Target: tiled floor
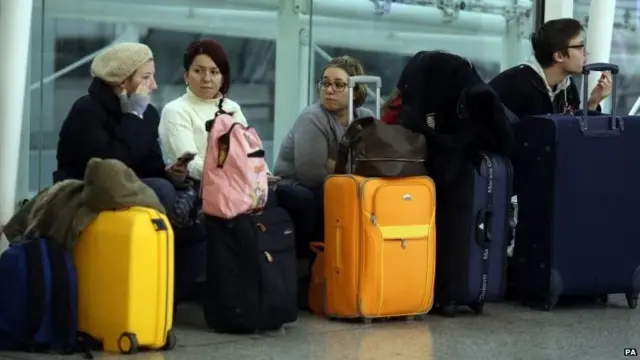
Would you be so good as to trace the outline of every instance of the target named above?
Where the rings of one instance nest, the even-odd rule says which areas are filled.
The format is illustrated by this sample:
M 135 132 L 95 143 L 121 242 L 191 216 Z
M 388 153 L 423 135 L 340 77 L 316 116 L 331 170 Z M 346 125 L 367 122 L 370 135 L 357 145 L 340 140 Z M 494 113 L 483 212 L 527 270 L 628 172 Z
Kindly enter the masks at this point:
M 127 356 L 96 354 L 96 358 L 158 360 L 206 359 L 225 360 L 286 360 L 295 359 L 350 360 L 388 360 L 395 359 L 412 360 L 489 360 L 610 360 L 622 358 L 624 347 L 640 348 L 640 310 L 629 310 L 623 297 L 613 295 L 608 305 L 587 305 L 559 308 L 549 313 L 510 304 L 487 305 L 483 316 L 464 314 L 453 319 L 429 315 L 422 322 L 391 321 L 369 324 L 353 324 L 325 320 L 304 313 L 297 323 L 280 332 L 253 336 L 233 336 L 208 333 L 201 318 L 201 308 L 189 305 L 181 307 L 177 316 L 179 344 L 173 351 L 165 353 L 158 352 Z M 27 359 L 69 359 L 69 356 L 61 357 L 10 353 L 0 354 L 0 359 L 18 360 Z

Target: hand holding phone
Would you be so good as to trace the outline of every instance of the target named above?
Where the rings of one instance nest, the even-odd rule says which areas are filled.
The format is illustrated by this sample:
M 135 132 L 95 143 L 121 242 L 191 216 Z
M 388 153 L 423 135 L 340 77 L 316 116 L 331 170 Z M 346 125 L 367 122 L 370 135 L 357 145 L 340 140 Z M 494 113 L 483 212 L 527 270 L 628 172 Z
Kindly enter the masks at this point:
M 195 158 L 196 154 L 187 152 L 182 155 L 175 161 L 169 165 L 167 166 L 167 170 L 173 169 L 175 170 L 182 171 L 186 171 L 187 169 L 188 164 Z
M 176 165 L 180 165 L 185 167 L 195 158 L 196 154 L 194 153 L 187 152 L 182 155 L 176 160 Z

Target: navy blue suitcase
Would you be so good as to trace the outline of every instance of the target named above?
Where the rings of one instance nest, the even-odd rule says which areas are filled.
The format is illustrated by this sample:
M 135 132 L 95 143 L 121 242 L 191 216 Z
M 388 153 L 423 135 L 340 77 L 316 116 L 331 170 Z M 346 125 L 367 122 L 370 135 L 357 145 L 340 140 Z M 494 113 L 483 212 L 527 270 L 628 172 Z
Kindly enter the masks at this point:
M 482 313 L 485 302 L 498 301 L 503 298 L 506 288 L 506 273 L 507 251 L 509 236 L 509 216 L 513 174 L 510 161 L 503 156 L 495 154 L 479 154 L 476 164 L 468 163 L 464 172 L 453 182 L 437 188 L 436 220 L 437 238 L 436 280 L 435 303 L 445 316 L 454 316 L 458 305 L 467 305 L 477 314 Z
M 629 307 L 635 309 L 640 289 L 640 226 L 638 208 L 640 201 L 640 167 L 636 158 L 640 152 L 640 117 L 612 115 L 580 116 L 565 114 L 523 118 L 516 126 L 518 149 L 514 163 L 515 175 L 515 187 L 518 197 L 518 219 L 514 255 L 515 286 L 522 299 L 551 311 L 561 295 L 600 297 L 604 300 L 608 294 L 621 293 L 626 294 Z M 614 77 L 618 72 L 617 66 L 608 64 L 594 64 L 585 66 L 584 74 L 594 71 L 611 71 Z M 585 75 L 583 94 L 588 93 Z M 612 106 L 615 110 L 615 80 Z

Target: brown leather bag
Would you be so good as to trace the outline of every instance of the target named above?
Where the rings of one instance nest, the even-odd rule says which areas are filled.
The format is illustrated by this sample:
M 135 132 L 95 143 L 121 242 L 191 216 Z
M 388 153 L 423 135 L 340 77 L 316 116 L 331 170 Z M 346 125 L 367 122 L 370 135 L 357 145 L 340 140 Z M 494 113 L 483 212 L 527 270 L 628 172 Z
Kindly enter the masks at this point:
M 366 177 L 380 177 L 391 178 L 417 176 L 426 176 L 425 160 L 427 155 L 427 146 L 425 137 L 420 134 L 414 133 L 400 125 L 391 125 L 380 122 L 373 117 L 367 117 L 355 120 L 349 126 L 340 142 L 338 158 L 336 162 L 335 173 L 340 174 L 350 173 Z M 346 169 L 349 162 L 351 169 Z

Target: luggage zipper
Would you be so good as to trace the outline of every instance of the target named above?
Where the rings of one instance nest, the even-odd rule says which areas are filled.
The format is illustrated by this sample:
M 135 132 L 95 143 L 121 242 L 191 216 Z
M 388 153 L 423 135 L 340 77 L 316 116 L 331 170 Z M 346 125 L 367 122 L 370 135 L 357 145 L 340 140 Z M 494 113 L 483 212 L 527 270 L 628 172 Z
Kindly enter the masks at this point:
M 355 160 L 359 162 L 376 161 L 380 161 L 399 162 L 422 163 L 426 160 L 422 159 L 415 159 L 395 158 L 368 158 L 364 159 L 357 159 Z
M 165 313 L 163 329 L 163 338 L 166 344 L 169 329 L 168 328 L 169 313 L 169 309 L 173 309 L 173 304 L 169 304 L 169 285 L 170 279 L 169 268 L 171 260 L 170 258 L 169 249 L 170 246 L 167 225 L 162 217 L 162 215 L 160 212 L 156 211 L 157 218 L 151 220 L 154 227 L 157 232 L 164 232 L 165 238 L 166 257 L 165 276 L 166 281 L 165 286 L 165 309 L 166 309 Z
M 362 308 L 362 298 L 363 286 L 362 275 L 364 272 L 364 261 L 363 261 L 365 253 L 364 244 L 366 242 L 359 238 L 355 240 L 359 243 L 358 250 L 358 258 L 361 260 L 358 262 L 357 275 L 357 312 L 362 316 L 364 316 Z M 360 211 L 364 214 L 364 190 L 369 181 L 376 179 L 377 178 L 367 178 L 359 185 L 358 194 L 358 198 L 360 207 Z M 357 216 L 357 229 L 359 229 L 358 234 L 364 234 L 366 237 L 366 228 L 367 224 L 362 222 L 361 216 Z M 372 212 L 370 219 L 374 219 L 377 220 Z
M 373 193 L 372 198 L 372 211 L 368 221 L 374 226 L 378 226 L 378 220 L 375 214 L 376 196 L 384 188 L 391 186 L 398 186 L 393 184 L 380 185 Z M 380 285 L 380 301 L 378 305 L 378 315 L 382 312 L 384 293 L 383 271 L 380 272 L 380 277 L 379 281 Z M 362 300 L 361 296 L 362 290 L 362 281 L 359 281 L 359 292 L 358 296 L 359 300 L 358 304 L 359 306 L 359 311 L 362 315 L 362 308 L 361 304 Z M 360 259 L 363 259 L 365 252 L 364 245 L 366 242 L 362 241 L 360 248 Z M 428 302 L 428 298 L 425 293 L 421 307 L 425 307 Z M 408 241 L 405 239 L 401 239 L 400 245 L 404 248 L 406 248 Z M 359 277 L 364 271 L 364 261 L 360 261 L 360 270 Z M 381 250 L 381 256 L 384 258 L 384 251 L 382 251 L 384 247 L 384 239 L 382 239 Z M 367 179 L 362 184 L 362 191 L 364 194 L 364 185 L 371 179 Z M 364 231 L 366 235 L 370 232 L 366 230 L 367 224 L 362 224 L 365 226 Z

